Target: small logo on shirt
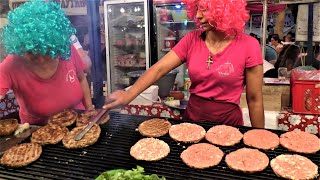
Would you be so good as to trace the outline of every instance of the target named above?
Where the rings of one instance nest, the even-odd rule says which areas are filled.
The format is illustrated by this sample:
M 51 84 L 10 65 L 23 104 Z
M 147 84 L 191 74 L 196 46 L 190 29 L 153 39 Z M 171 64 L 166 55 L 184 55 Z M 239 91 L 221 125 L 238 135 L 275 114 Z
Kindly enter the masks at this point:
M 221 65 L 220 66 L 217 70 L 218 74 L 221 76 L 228 76 L 234 72 L 234 68 L 232 63 L 228 62 L 225 63 Z
M 74 70 L 69 70 L 66 76 L 66 81 L 69 82 L 73 83 L 74 82 L 76 78 L 76 74 Z

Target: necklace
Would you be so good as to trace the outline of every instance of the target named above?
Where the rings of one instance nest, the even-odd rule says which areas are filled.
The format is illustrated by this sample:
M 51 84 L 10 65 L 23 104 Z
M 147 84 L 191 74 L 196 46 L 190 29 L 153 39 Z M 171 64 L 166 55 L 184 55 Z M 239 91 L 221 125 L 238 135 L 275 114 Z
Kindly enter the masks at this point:
M 210 70 L 210 67 L 213 62 L 211 53 L 209 51 L 208 60 L 206 61 L 207 65 L 207 69 Z

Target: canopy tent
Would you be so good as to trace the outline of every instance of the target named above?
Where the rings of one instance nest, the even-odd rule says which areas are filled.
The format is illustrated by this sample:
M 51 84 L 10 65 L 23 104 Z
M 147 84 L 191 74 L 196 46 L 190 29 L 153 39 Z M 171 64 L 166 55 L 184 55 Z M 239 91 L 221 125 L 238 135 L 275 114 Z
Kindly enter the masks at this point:
M 267 14 L 277 13 L 283 11 L 286 7 L 286 5 L 282 4 L 277 4 L 279 5 L 268 3 L 267 6 Z M 252 3 L 247 5 L 246 9 L 250 11 L 250 14 L 263 14 L 263 5 L 261 4 L 252 4 Z

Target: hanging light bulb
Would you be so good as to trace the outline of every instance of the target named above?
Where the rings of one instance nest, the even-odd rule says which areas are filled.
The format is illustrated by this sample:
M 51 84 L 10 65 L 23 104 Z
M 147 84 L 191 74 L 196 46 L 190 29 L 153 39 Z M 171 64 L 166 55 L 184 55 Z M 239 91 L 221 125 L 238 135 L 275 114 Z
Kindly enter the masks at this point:
M 125 11 L 125 10 L 122 6 L 120 9 L 121 14 L 122 13 L 126 12 Z

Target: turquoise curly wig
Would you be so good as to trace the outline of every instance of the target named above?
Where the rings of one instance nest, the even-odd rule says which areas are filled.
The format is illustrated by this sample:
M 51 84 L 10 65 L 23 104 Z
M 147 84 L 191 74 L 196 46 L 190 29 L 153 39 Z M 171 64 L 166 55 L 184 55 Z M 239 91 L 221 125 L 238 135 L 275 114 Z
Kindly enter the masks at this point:
M 32 0 L 25 3 L 12 11 L 9 12 L 8 17 L 9 24 L 4 27 L 1 35 L 3 43 L 8 54 L 13 54 L 23 56 L 27 51 L 35 55 L 49 55 L 53 59 L 58 57 L 66 60 L 69 59 L 71 52 L 71 41 L 70 37 L 77 31 L 72 26 L 69 20 L 61 9 L 59 5 L 53 2 L 45 2 L 42 0 Z

